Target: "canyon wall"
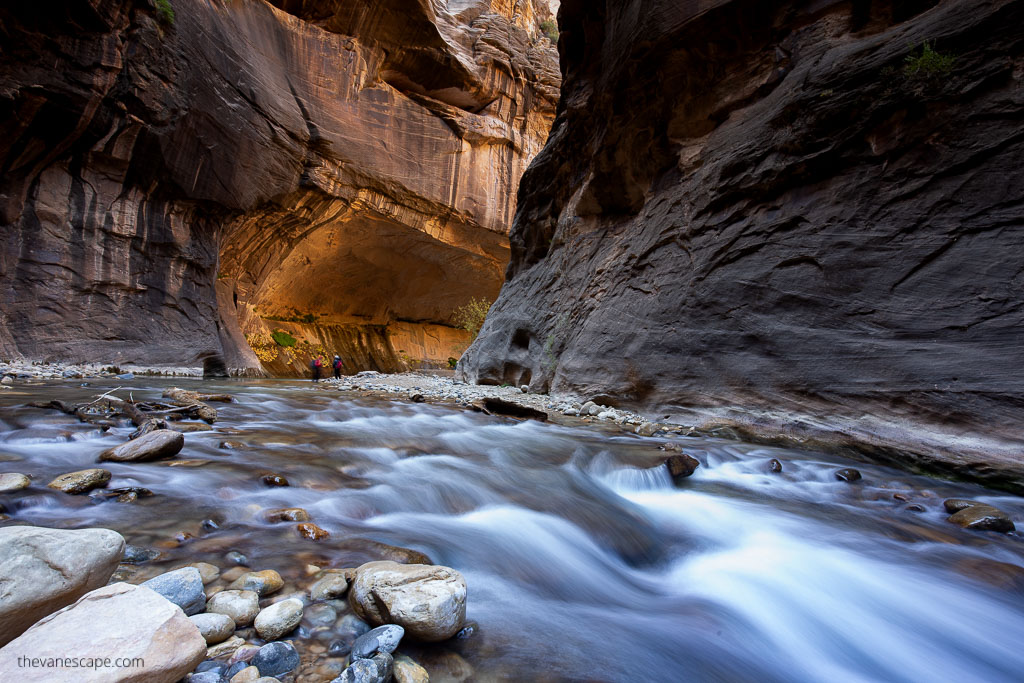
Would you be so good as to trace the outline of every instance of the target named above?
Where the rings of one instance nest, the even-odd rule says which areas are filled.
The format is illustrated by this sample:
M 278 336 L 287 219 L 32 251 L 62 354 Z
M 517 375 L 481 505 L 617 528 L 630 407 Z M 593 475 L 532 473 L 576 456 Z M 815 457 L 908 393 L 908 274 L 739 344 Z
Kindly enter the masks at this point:
M 1020 0 L 875 0 L 762 2 L 755 0 L 564 0 L 559 14 L 562 93 L 552 136 L 522 180 L 507 280 L 480 336 L 460 362 L 460 373 L 472 382 L 529 384 L 536 390 L 569 391 L 706 428 L 721 425 L 771 441 L 848 446 L 885 458 L 1024 490 L 1024 300 L 1024 165 L 1024 3 Z
M 549 7 L 542 0 L 411 0 L 361 1 L 172 0 L 173 18 L 154 4 L 124 0 L 69 0 L 55 6 L 9 5 L 0 10 L 0 126 L 0 223 L 0 354 L 42 359 L 184 366 L 221 358 L 234 373 L 264 370 L 252 347 L 286 327 L 299 335 L 299 346 L 276 349 L 274 372 L 298 374 L 312 352 L 352 350 L 350 369 L 399 369 L 404 360 L 444 362 L 468 342 L 467 334 L 452 327 L 452 311 L 475 297 L 494 298 L 500 286 L 519 176 L 546 139 L 558 92 L 557 54 L 540 27 Z

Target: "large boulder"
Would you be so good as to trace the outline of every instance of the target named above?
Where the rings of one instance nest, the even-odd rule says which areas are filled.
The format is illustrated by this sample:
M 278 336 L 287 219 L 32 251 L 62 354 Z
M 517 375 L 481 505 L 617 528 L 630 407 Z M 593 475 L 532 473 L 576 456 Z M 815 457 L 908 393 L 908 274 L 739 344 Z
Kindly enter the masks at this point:
M 89 591 L 104 585 L 117 567 L 125 547 L 124 538 L 115 531 L 104 529 L 65 530 L 22 526 L 0 528 L 0 641 L 0 647 L 14 639 L 39 619 L 73 602 Z
M 199 630 L 178 607 L 147 587 L 116 583 L 90 592 L 71 605 L 43 619 L 0 650 L 0 672 L 16 673 L 16 681 L 28 683 L 67 680 L 77 683 L 174 683 L 191 671 L 206 657 L 206 643 Z M 74 668 L 72 677 L 66 668 L 18 666 L 19 659 L 26 658 L 43 661 L 68 657 L 94 662 L 91 666 Z M 108 660 L 109 665 L 98 666 L 94 663 Z
M 184 443 L 184 435 L 177 431 L 166 429 L 158 429 L 103 452 L 98 461 L 134 462 L 152 460 L 176 455 L 182 450 Z
M 433 565 L 406 565 L 388 561 L 369 562 L 359 567 L 349 592 L 349 602 L 358 616 L 372 625 L 395 624 L 402 626 L 410 637 L 425 641 L 440 641 L 451 637 L 461 629 L 465 620 L 467 587 L 460 573 L 451 568 Z

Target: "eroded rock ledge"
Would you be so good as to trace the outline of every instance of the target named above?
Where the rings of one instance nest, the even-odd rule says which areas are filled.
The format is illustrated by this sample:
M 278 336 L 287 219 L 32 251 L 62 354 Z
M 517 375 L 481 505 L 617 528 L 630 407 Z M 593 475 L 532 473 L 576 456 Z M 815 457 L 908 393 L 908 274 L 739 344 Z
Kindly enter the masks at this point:
M 0 354 L 57 360 L 180 366 L 222 356 L 232 371 L 262 371 L 245 337 L 273 332 L 282 318 L 296 320 L 309 352 L 319 339 L 344 338 L 359 348 L 352 362 L 390 371 L 389 360 L 428 350 L 443 359 L 466 338 L 451 327 L 452 310 L 473 297 L 495 297 L 508 256 L 507 236 L 519 175 L 546 139 L 558 91 L 557 55 L 540 28 L 546 1 L 366 2 L 173 0 L 174 21 L 163 20 L 151 5 L 123 0 L 76 0 L 63 11 L 20 3 L 2 8 L 0 187 Z M 302 354 L 289 352 L 275 369 L 285 373 L 306 365 Z M 416 348 L 407 338 L 427 339 Z
M 1024 120 L 1024 1 L 795 2 L 630 0 L 614 3 L 571 0 L 561 7 L 562 98 L 550 140 L 522 181 L 507 282 L 479 338 L 459 365 L 466 379 L 589 395 L 690 424 L 730 424 L 754 436 L 855 447 L 885 457 L 1024 489 L 1021 276 Z M 953 62 L 933 73 L 913 69 L 925 43 Z

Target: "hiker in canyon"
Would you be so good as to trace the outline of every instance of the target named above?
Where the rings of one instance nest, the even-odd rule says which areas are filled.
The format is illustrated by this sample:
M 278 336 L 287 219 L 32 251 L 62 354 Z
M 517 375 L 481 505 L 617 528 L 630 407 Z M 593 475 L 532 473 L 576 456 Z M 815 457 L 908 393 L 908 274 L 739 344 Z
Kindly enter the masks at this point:
M 311 360 L 310 365 L 312 372 L 312 382 L 317 383 L 321 378 L 321 374 L 324 363 L 322 356 L 318 356 Z
M 344 366 L 343 362 L 338 354 L 335 354 L 333 361 L 334 378 L 339 381 L 341 377 L 341 372 Z

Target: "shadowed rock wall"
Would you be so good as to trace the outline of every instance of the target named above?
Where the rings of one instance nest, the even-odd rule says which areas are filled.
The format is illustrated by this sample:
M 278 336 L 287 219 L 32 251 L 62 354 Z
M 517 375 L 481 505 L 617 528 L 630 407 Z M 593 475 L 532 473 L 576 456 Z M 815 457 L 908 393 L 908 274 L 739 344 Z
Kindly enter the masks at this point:
M 1014 0 L 800 2 L 625 0 L 621 2 L 568 0 L 560 5 L 562 96 L 550 141 L 523 178 L 506 283 L 478 339 L 460 363 L 461 374 L 480 383 L 529 381 L 534 389 L 569 390 L 702 425 L 729 424 L 764 438 L 851 445 L 887 457 L 1024 488 L 1024 344 L 1024 270 L 1019 257 L 1024 247 L 1024 2 Z M 925 40 L 953 62 L 922 67 Z
M 166 22 L 149 3 L 124 0 L 69 0 L 45 6 L 20 3 L 0 8 L 0 126 L 0 218 L 4 226 L 0 256 L 0 353 L 42 359 L 191 366 L 211 355 L 222 355 L 234 371 L 260 372 L 260 362 L 243 340 L 275 329 L 269 318 L 312 318 L 320 325 L 365 326 L 371 336 L 393 324 L 451 325 L 452 310 L 475 296 L 495 297 L 508 256 L 507 232 L 514 210 L 514 189 L 528 160 L 541 148 L 554 113 L 558 79 L 555 50 L 538 29 L 548 7 L 540 0 L 291 2 L 172 0 L 176 19 Z

